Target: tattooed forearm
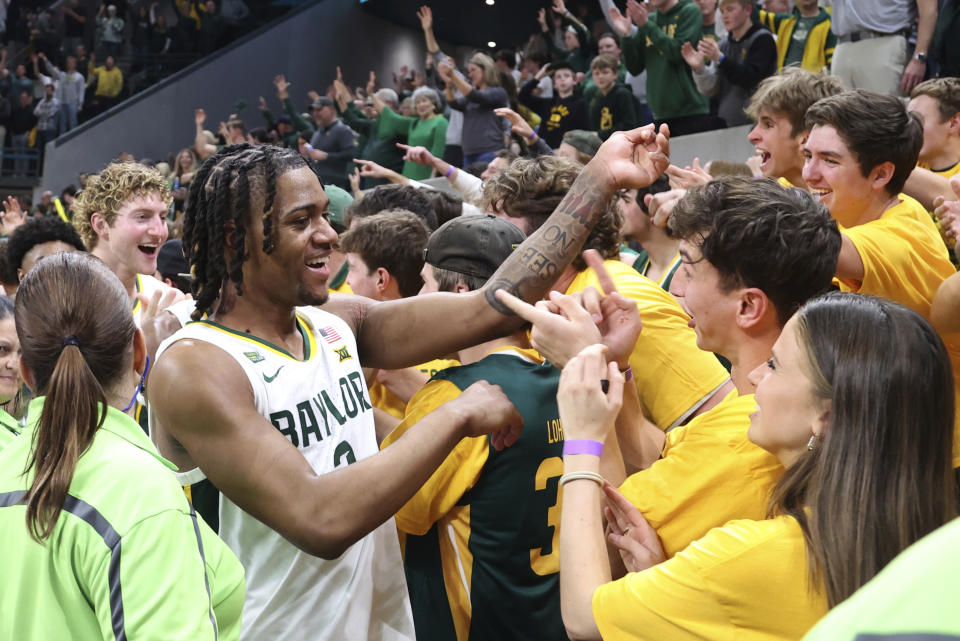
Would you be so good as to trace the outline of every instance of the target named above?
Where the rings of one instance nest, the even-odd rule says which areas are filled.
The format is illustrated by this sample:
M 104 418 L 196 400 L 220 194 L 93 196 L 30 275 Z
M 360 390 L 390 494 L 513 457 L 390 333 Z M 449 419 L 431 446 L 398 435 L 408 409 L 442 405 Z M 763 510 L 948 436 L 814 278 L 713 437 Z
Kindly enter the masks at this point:
M 501 266 L 489 280 L 484 289 L 485 298 L 492 308 L 505 315 L 513 314 L 494 295 L 496 290 L 505 289 L 515 295 L 529 301 L 541 298 L 578 254 L 597 221 L 609 205 L 611 194 L 607 185 L 586 170 L 580 174 L 554 212 L 540 228 L 526 239 Z

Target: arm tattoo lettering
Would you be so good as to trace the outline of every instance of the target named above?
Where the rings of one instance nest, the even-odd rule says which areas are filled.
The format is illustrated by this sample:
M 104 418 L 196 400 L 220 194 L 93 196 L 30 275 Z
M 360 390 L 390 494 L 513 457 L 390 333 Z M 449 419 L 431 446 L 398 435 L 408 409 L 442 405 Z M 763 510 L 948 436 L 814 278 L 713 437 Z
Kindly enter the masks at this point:
M 512 315 L 511 311 L 499 302 L 493 294 L 499 289 L 505 289 L 515 295 L 528 301 L 533 301 L 542 297 L 577 255 L 597 221 L 609 205 L 611 195 L 597 178 L 584 171 L 576 180 L 565 197 L 544 224 L 518 247 L 489 280 L 484 289 L 484 294 L 488 304 L 503 315 Z

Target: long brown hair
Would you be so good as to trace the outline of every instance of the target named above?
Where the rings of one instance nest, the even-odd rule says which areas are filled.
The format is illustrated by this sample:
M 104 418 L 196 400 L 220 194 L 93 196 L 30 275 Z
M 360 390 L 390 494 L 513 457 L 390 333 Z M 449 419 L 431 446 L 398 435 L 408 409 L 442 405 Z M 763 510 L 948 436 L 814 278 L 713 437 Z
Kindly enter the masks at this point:
M 769 515 L 786 514 L 795 518 L 803 530 L 812 585 L 824 584 L 831 608 L 851 595 L 904 549 L 955 516 L 955 490 L 951 464 L 954 412 L 953 372 L 944 345 L 929 323 L 916 313 L 891 301 L 863 295 L 833 293 L 811 300 L 796 313 L 798 342 L 804 350 L 815 396 L 831 400 L 830 423 L 816 445 L 787 470 L 773 492 Z
M 32 537 L 39 541 L 52 533 L 67 494 L 78 459 L 86 451 L 106 416 L 106 396 L 104 391 L 130 367 L 131 345 L 135 327 L 126 292 L 118 278 L 100 261 L 80 251 L 52 255 L 39 262 L 20 284 L 15 307 L 15 318 L 24 363 L 30 368 L 37 393 L 46 397 L 34 436 L 33 447 L 24 472 L 34 470 L 34 477 L 27 495 L 27 525 Z

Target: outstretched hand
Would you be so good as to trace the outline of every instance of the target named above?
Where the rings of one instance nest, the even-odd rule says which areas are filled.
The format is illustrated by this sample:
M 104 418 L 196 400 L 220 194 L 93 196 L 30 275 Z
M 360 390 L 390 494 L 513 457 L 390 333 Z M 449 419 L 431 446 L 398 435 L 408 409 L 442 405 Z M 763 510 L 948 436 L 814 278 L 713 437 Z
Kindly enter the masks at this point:
M 655 530 L 651 527 L 639 509 L 609 483 L 605 482 L 603 488 L 608 502 L 604 510 L 608 526 L 608 541 L 618 549 L 628 572 L 638 572 L 649 568 L 662 562 L 665 558 L 662 545 Z
M 534 133 L 532 128 L 520 114 L 509 108 L 504 107 L 494 109 L 494 112 L 497 116 L 504 117 L 511 123 L 512 131 L 525 139 L 529 139 Z
M 712 180 L 712 176 L 704 169 L 699 165 L 699 158 L 695 158 L 692 166 L 687 166 L 683 168 L 671 164 L 666 171 L 671 189 L 691 189 L 697 186 L 708 183 Z
M 417 12 L 417 16 L 421 24 L 422 30 L 426 31 L 432 29 L 433 23 L 433 17 L 431 8 L 427 5 L 423 5 Z
M 630 35 L 631 27 L 631 23 L 630 18 L 624 15 L 616 6 L 612 6 L 609 10 L 610 21 L 615 30 L 622 36 L 626 36 Z
M 615 132 L 603 143 L 594 157 L 588 164 L 586 168 L 596 170 L 611 192 L 622 189 L 637 189 L 651 185 L 669 167 L 669 128 L 665 124 L 660 126 L 659 132 L 654 132 L 654 125 L 648 125 L 633 130 Z
M 680 51 L 685 62 L 695 71 L 699 72 L 703 70 L 704 66 L 704 58 L 703 54 L 693 47 L 689 41 L 685 41 L 682 45 Z
M 581 293 L 570 296 L 554 291 L 549 294 L 549 300 L 539 301 L 534 307 L 504 290 L 498 290 L 496 296 L 505 306 L 532 325 L 531 340 L 535 348 L 557 367 L 562 369 L 568 361 L 590 344 L 602 342 L 607 348 L 606 357 L 617 364 L 619 369 L 625 369 L 642 329 L 642 323 L 636 302 L 626 298 L 617 291 L 615 283 L 604 265 L 602 258 L 596 250 L 587 250 L 582 254 L 586 263 L 596 274 L 603 293 L 589 287 Z
M 401 143 L 397 143 L 397 147 L 405 152 L 403 160 L 405 161 L 427 166 L 432 166 L 436 159 L 431 152 L 422 146 L 411 146 Z

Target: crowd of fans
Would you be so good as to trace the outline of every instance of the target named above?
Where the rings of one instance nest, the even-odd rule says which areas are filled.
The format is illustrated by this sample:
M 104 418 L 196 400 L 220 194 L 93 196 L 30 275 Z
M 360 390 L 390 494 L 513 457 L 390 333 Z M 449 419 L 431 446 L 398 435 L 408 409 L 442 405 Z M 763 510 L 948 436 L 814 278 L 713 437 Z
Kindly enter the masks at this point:
M 325 92 L 295 87 L 280 74 L 254 116 L 230 113 L 214 131 L 203 108 L 195 110 L 195 137 L 166 159 L 137 161 L 128 155 L 31 208 L 11 197 L 3 203 L 0 281 L 15 304 L 0 296 L 0 524 L 10 539 L 0 551 L 0 636 L 7 638 L 120 638 L 155 629 L 157 637 L 251 639 L 959 639 L 960 422 L 955 409 L 960 393 L 960 83 L 950 28 L 958 15 L 950 2 L 834 3 L 685 0 L 567 5 L 551 0 L 523 47 L 456 58 L 439 47 L 429 6 L 417 11 L 427 52 L 423 71 L 401 68 L 387 88 L 373 73 L 353 87 L 337 67 Z M 745 124 L 755 155 L 671 164 L 671 138 Z M 37 102 L 38 136 L 55 135 L 59 85 Z M 78 71 L 69 57 L 62 72 L 40 51 L 34 59 L 62 83 Z

